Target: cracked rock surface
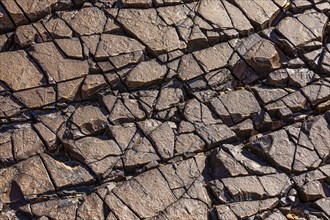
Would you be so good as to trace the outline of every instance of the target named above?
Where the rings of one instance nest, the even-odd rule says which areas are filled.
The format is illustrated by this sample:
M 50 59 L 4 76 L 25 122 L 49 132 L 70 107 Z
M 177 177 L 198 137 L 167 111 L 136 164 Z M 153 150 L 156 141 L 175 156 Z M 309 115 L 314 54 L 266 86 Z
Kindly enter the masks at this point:
M 114 220 L 147 219 L 170 220 L 174 219 L 223 220 L 248 219 L 267 220 L 330 220 L 330 4 L 328 0 L 79 0 L 0 0 L 0 220 L 101 219 Z

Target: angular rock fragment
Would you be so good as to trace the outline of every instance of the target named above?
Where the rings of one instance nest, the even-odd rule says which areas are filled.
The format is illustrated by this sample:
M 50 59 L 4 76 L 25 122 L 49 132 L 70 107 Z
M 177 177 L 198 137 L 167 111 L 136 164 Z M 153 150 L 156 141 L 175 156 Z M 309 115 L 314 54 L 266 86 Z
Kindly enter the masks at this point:
M 183 94 L 182 87 L 178 81 L 172 81 L 168 83 L 164 84 L 160 92 L 157 102 L 155 106 L 155 109 L 160 111 L 163 110 L 167 109 L 174 106 L 178 104 L 184 100 L 184 96 Z
M 254 113 L 261 110 L 259 104 L 253 95 L 253 94 L 245 90 L 240 90 L 238 91 L 234 91 L 219 97 L 212 99 L 210 103 L 214 109 L 221 118 L 225 122 L 231 119 L 235 124 L 249 117 Z
M 314 204 L 321 209 L 329 216 L 330 216 L 330 208 L 329 203 L 330 205 L 329 200 L 329 198 L 323 198 L 318 200 L 314 203 Z
M 238 146 L 226 144 L 224 147 L 230 154 L 233 158 L 241 163 L 245 168 L 247 170 L 251 173 L 257 175 L 263 175 L 276 173 L 276 169 L 271 166 L 267 163 L 267 161 L 262 158 L 257 156 L 250 151 L 249 151 L 242 146 Z
M 258 177 L 260 182 L 265 190 L 267 194 L 267 196 L 272 197 L 274 196 L 275 197 L 286 195 L 290 188 L 292 184 L 289 178 L 286 174 L 282 173 L 280 174 L 273 174 L 261 176 Z
M 124 54 L 128 54 L 128 53 L 144 51 L 145 50 L 145 46 L 144 46 L 136 40 L 132 38 L 127 37 L 118 35 L 106 34 L 102 34 L 101 36 L 100 43 L 98 44 L 95 56 L 96 61 L 97 60 L 105 60 L 109 57 L 112 57 Z
M 128 108 L 121 99 L 118 98 L 114 96 L 105 96 L 103 99 L 103 101 L 108 109 L 109 113 L 110 111 L 109 118 L 110 122 L 117 124 L 130 122 L 134 122 L 135 120 L 135 118 L 131 111 Z M 138 103 L 133 103 L 136 104 Z
M 139 121 L 145 119 L 146 114 L 140 102 L 132 96 L 128 94 L 123 94 L 123 103 L 130 112 L 131 112 L 135 119 Z
M 304 55 L 306 59 L 306 63 L 307 62 L 316 70 L 326 74 L 329 75 L 330 69 L 330 53 L 326 50 L 318 49 Z M 329 46 L 330 45 L 326 46 L 329 47 Z
M 0 28 L 1 32 L 0 33 L 2 34 L 10 31 L 14 29 L 15 27 L 6 11 L 3 7 L 4 6 L 0 5 Z
M 167 25 L 176 25 L 184 23 L 184 22 L 187 18 L 188 15 L 190 11 L 188 7 L 186 5 L 182 4 L 178 5 L 164 7 L 161 7 L 157 8 L 157 11 L 160 17 L 164 20 Z
M 17 169 L 19 170 L 19 174 L 17 176 L 15 180 L 24 197 L 29 198 L 33 198 L 43 193 L 54 191 L 54 187 L 51 181 L 47 171 L 40 157 L 38 156 L 34 156 L 22 162 L 17 165 Z
M 125 77 L 125 82 L 128 88 L 134 90 L 146 87 L 160 82 L 165 76 L 167 72 L 167 70 L 166 66 L 161 65 L 155 60 L 151 60 L 149 61 L 143 62 L 134 67 L 128 74 L 126 78 Z
M 55 112 L 50 112 L 52 113 L 38 115 L 38 121 L 42 122 L 48 128 L 54 133 L 57 133 L 60 127 L 63 125 L 67 118 L 66 117 L 61 111 L 53 111 Z
M 312 181 L 308 182 L 301 187 L 301 195 L 303 200 L 307 202 L 309 201 L 313 201 L 321 198 L 326 197 L 324 190 L 324 187 L 321 182 L 317 181 Z
M 83 162 L 89 163 L 93 162 L 98 161 L 108 156 L 116 156 L 121 155 L 121 151 L 119 147 L 116 143 L 115 141 L 106 139 L 106 137 L 85 137 L 74 142 L 74 144 L 70 144 L 66 147 L 73 156 L 79 160 Z
M 29 46 L 36 41 L 37 36 L 39 36 L 39 35 L 36 29 L 31 25 L 24 25 L 19 27 L 18 27 L 15 32 L 15 42 L 24 48 L 28 46 Z
M 302 23 L 316 36 L 316 40 L 322 41 L 322 40 L 324 37 L 326 27 L 325 26 L 328 20 L 328 18 L 322 13 L 320 13 L 314 10 L 308 10 L 298 16 L 297 17 L 298 20 Z
M 0 135 L 0 163 L 6 165 L 13 163 L 14 161 L 12 146 L 11 136 L 10 133 L 4 133 Z
M 262 102 L 263 105 L 265 105 L 271 102 L 277 101 L 278 100 L 288 94 L 289 93 L 282 89 L 265 88 L 261 87 L 253 87 L 252 89 L 258 96 Z
M 220 68 L 222 68 L 226 66 L 231 55 L 232 55 L 233 51 L 229 44 L 227 43 L 221 43 L 209 48 L 203 50 L 197 51 L 193 53 L 198 62 L 200 62 L 204 70 L 207 72 Z
M 83 78 L 79 78 L 77 79 L 66 81 L 61 82 L 57 84 L 57 96 L 59 101 L 65 100 L 66 101 L 70 101 L 77 100 L 80 98 L 79 89 L 80 89 L 84 79 Z
M 42 157 L 46 167 L 53 181 L 56 188 L 59 189 L 70 186 L 73 186 L 83 184 L 87 184 L 93 181 L 93 177 L 86 168 L 83 167 L 79 164 L 75 162 L 71 161 L 63 161 L 57 160 L 45 154 L 40 156 Z
M 85 49 L 89 51 L 92 55 L 95 55 L 98 45 L 100 39 L 100 35 L 96 35 L 98 34 L 95 35 L 81 36 L 82 42 L 84 43 Z
M 227 13 L 226 9 L 222 2 L 223 1 L 213 0 L 202 0 L 199 5 L 198 9 L 198 13 L 207 20 L 213 24 L 218 28 L 216 29 L 225 29 L 232 28 L 233 26 L 231 19 Z
M 14 167 L 10 167 L 6 168 L 2 168 L 0 171 L 0 175 L 1 179 L 2 180 L 0 184 L 1 188 L 0 193 L 1 200 L 1 204 L 6 203 L 15 202 L 21 200 L 22 198 L 21 199 L 22 196 L 20 192 L 15 192 L 15 195 L 13 191 L 18 190 L 17 187 L 13 187 L 13 181 L 18 174 L 19 171 Z
M 0 35 L 0 51 L 6 50 L 8 46 L 9 42 L 10 44 L 11 39 L 9 38 L 4 34 Z
M 34 63 L 29 59 L 27 54 L 22 50 L 11 52 L 6 52 L 0 53 L 0 80 L 6 83 L 9 87 L 15 91 L 25 89 L 32 88 L 40 86 L 44 84 L 43 76 Z
M 176 31 L 174 27 L 164 25 L 159 18 L 155 9 L 146 9 L 142 10 L 134 9 L 124 9 L 119 12 L 118 16 L 118 20 L 124 27 L 127 31 L 131 33 L 143 42 L 147 47 L 153 54 L 157 55 L 175 50 L 184 48 L 186 45 L 180 40 Z
M 150 8 L 152 5 L 152 0 L 120 0 L 120 4 L 125 8 Z
M 317 153 L 321 159 L 326 158 L 328 157 L 330 153 L 329 148 L 329 141 L 330 143 L 329 134 L 329 125 L 324 117 L 320 116 L 313 118 L 306 122 L 304 126 L 303 131 L 308 137 L 310 141 L 312 146 L 314 146 Z M 304 144 L 309 146 L 308 142 Z
M 208 208 L 206 204 L 201 201 L 193 199 L 186 198 L 182 198 L 169 207 L 165 209 L 164 214 L 161 215 L 163 215 L 165 219 L 171 219 L 175 218 L 184 219 L 194 219 L 192 218 L 201 219 L 208 219 Z M 162 219 L 162 217 L 159 218 Z
M 236 133 L 238 137 L 246 137 L 251 136 L 252 132 L 254 131 L 254 127 L 253 123 L 251 119 L 247 119 L 239 123 L 234 126 L 231 127 L 232 130 Z
M 79 127 L 81 131 L 85 134 L 92 134 L 97 133 L 105 129 L 107 122 L 106 117 L 102 111 L 98 107 L 92 106 L 82 106 L 77 109 L 74 113 L 72 117 L 72 122 Z
M 234 199 L 235 201 L 254 200 L 258 200 L 266 197 L 266 193 L 257 176 L 245 176 L 245 177 L 227 178 L 223 178 L 222 181 Z
M 271 42 L 263 39 L 257 43 L 245 53 L 243 57 L 248 64 L 257 72 L 271 71 L 272 70 L 281 67 L 281 53 L 277 47 Z
M 80 205 L 77 211 L 77 217 L 83 219 L 91 219 L 89 218 L 103 219 L 105 215 L 103 208 L 103 200 L 95 193 L 93 193 L 85 197 L 84 201 L 81 206 Z
M 33 204 L 32 206 L 31 204 L 31 210 L 33 214 L 37 216 L 42 216 L 40 217 L 42 220 L 42 217 L 48 218 L 59 219 L 65 218 L 71 220 L 75 219 L 76 212 L 78 205 L 78 199 L 52 199 L 54 200 L 50 200 Z M 47 216 L 49 217 L 44 217 Z
M 142 218 L 151 217 L 156 213 L 163 210 L 177 199 L 175 197 L 172 193 L 168 186 L 168 184 L 164 178 L 161 174 L 157 169 L 153 169 L 142 174 L 133 179 L 129 180 L 113 190 L 114 194 L 118 196 L 125 204 Z
M 294 45 L 298 47 L 304 46 L 306 44 L 314 40 L 322 41 L 324 31 L 324 27 L 327 21 L 327 17 L 320 13 L 314 12 L 309 13 L 311 14 L 303 14 L 298 16 L 297 18 L 293 17 L 286 17 L 280 22 L 276 28 L 279 32 L 283 35 Z M 292 29 L 297 31 L 291 31 Z M 286 27 L 291 27 L 291 29 Z
M 212 174 L 215 178 L 228 177 L 233 177 L 243 175 L 247 175 L 249 174 L 247 170 L 234 158 L 229 154 L 223 150 L 221 149 L 222 150 L 217 150 L 213 152 L 213 154 L 211 158 L 212 163 L 211 161 Z
M 178 70 L 178 75 L 180 79 L 184 81 L 189 80 L 203 74 L 203 72 L 199 65 L 192 55 L 190 54 L 188 55 L 186 55 L 181 58 L 180 63 Z
M 38 0 L 39 1 L 29 0 L 18 0 L 16 1 L 21 8 L 27 16 L 31 21 L 35 21 L 51 13 L 51 11 L 56 10 L 64 10 L 68 8 L 70 6 L 71 2 L 66 0 L 48 0 L 44 1 Z
M 273 103 L 271 103 L 265 106 L 266 111 L 272 116 L 278 114 L 278 112 L 282 109 L 289 108 L 292 112 L 296 112 L 303 111 L 307 109 L 308 109 L 308 102 L 306 98 L 302 95 L 300 91 L 295 91 L 283 97 L 277 101 Z
M 37 133 L 40 135 L 41 139 L 45 144 L 46 145 L 48 150 L 50 151 L 54 151 L 57 149 L 58 145 L 58 140 L 55 133 L 54 133 L 46 126 L 42 123 L 40 122 L 34 124 L 34 129 L 35 127 Z
M 143 51 L 141 49 L 141 51 L 126 53 L 128 54 L 122 54 L 114 57 L 110 57 L 109 60 L 114 66 L 115 68 L 119 69 L 128 65 L 132 64 L 136 64 L 140 62 L 144 61 L 145 56 Z
M 250 216 L 254 215 L 262 211 L 269 210 L 270 210 L 277 206 L 278 202 L 278 199 L 274 198 L 273 199 L 269 199 L 256 201 L 250 201 L 240 202 L 234 203 L 230 205 L 229 206 L 234 213 L 240 218 L 246 218 Z
M 213 90 L 219 91 L 223 91 L 231 89 L 236 86 L 236 81 L 231 73 L 228 69 L 221 69 L 217 71 L 213 71 L 206 74 L 205 77 L 208 84 Z
M 14 95 L 18 100 L 28 108 L 40 108 L 47 105 L 52 104 L 56 102 L 56 93 L 53 87 L 49 86 L 51 87 L 40 87 L 23 91 L 15 92 Z
M 2 3 L 8 12 L 9 14 L 16 26 L 19 26 L 24 25 L 29 23 L 28 19 L 25 16 L 23 12 L 19 6 L 15 1 L 7 0 L 3 0 Z
M 0 96 L 0 103 L 1 107 L 0 112 L 0 118 L 3 118 L 12 117 L 20 113 L 22 106 L 18 102 L 14 100 L 12 96 Z
M 106 219 L 110 220 L 129 219 L 280 219 L 329 219 L 328 198 L 330 194 L 330 138 L 330 82 L 329 6 L 327 0 L 196 0 L 99 0 L 95 1 L 79 0 L 2 0 L 0 4 L 0 219 Z
M 122 151 L 123 151 L 127 148 L 131 141 L 135 134 L 136 136 L 137 132 L 137 128 L 135 124 L 133 123 L 122 123 L 124 124 L 111 126 L 109 127 L 110 133 L 114 139 L 118 144 Z
M 317 168 L 321 163 L 322 162 L 318 155 L 315 151 L 301 146 L 297 146 L 295 157 L 295 162 L 294 160 L 293 168 L 294 170 L 302 172 L 312 168 Z
M 192 133 L 187 133 L 189 134 L 181 134 L 177 136 L 176 135 L 175 150 L 175 154 L 181 154 L 194 152 L 198 151 L 202 151 L 204 149 L 205 145 L 204 141 L 198 136 Z
M 284 130 L 280 130 L 267 135 L 262 137 L 254 141 L 250 145 L 250 147 L 263 155 L 266 155 L 269 159 L 271 161 L 276 165 L 288 172 L 291 171 L 296 147 L 289 139 L 287 134 Z
M 115 216 L 119 216 L 123 219 L 128 219 L 137 220 L 141 218 L 137 217 L 135 213 L 123 203 L 123 201 L 114 194 L 112 193 L 111 193 L 105 197 L 105 201 L 112 213 L 114 213 Z M 116 217 L 112 218 L 115 219 L 119 219 Z
M 187 160 L 176 163 L 173 165 L 169 165 L 161 166 L 159 169 L 162 174 L 168 183 L 169 187 L 173 190 L 175 189 L 184 188 L 189 189 L 192 184 L 193 184 L 200 175 L 194 159 L 192 158 Z M 180 194 L 176 196 L 181 196 L 181 194 Z
M 286 69 L 287 73 L 288 71 L 289 79 L 288 84 L 293 86 L 302 87 L 306 86 L 308 84 L 313 81 L 315 76 L 314 72 L 308 69 L 302 68 L 300 69 Z
M 98 92 L 103 89 L 107 87 L 108 85 L 105 80 L 103 76 L 100 74 L 95 74 L 91 75 L 87 75 L 81 88 L 81 93 L 82 99 L 88 99 L 94 96 Z
M 197 133 L 201 136 L 206 143 L 210 145 L 214 145 L 218 144 L 222 142 L 232 142 L 236 140 L 236 134 L 229 128 L 224 124 L 220 124 L 206 125 L 198 123 L 197 125 L 196 123 L 196 129 Z
M 253 28 L 253 27 L 250 22 L 240 9 L 230 2 L 228 1 L 222 1 L 222 2 L 224 5 L 228 14 L 231 19 L 233 26 L 238 32 L 244 35 L 248 34 L 248 33 L 252 32 Z
M 53 42 L 45 43 L 33 45 L 33 49 L 30 53 L 31 55 L 47 74 L 50 79 L 48 80 L 53 80 L 56 82 L 58 82 L 71 79 L 76 78 L 87 75 L 89 68 L 87 61 L 73 60 L 64 58 L 57 49 Z
M 174 154 L 175 142 L 175 134 L 173 130 L 172 125 L 169 123 L 164 123 L 150 133 L 150 137 L 152 140 L 158 153 L 160 154 L 163 159 L 167 159 L 172 158 Z
M 325 101 L 330 99 L 330 85 L 328 85 L 324 82 L 319 82 L 319 83 L 306 86 L 303 88 L 302 89 L 303 94 L 304 94 L 311 103 L 314 106 L 321 102 Z
M 66 55 L 68 58 L 77 59 L 83 59 L 83 53 L 81 44 L 79 39 L 77 38 L 73 38 L 71 39 L 56 39 L 55 42 Z
M 271 25 L 272 22 L 276 17 L 279 14 L 280 10 L 271 0 L 267 0 L 263 1 L 253 0 L 250 2 L 248 2 L 244 0 L 234 0 L 234 1 L 237 5 L 246 15 L 250 20 L 255 27 L 258 28 L 265 28 Z
M 199 122 L 204 124 L 207 125 L 219 123 L 223 122 L 221 120 L 214 117 L 214 116 L 208 107 L 204 104 L 199 102 L 195 99 L 192 99 L 188 101 L 186 105 L 183 113 L 185 118 L 190 122 L 193 123 Z
M 37 42 L 47 42 L 52 40 L 52 38 L 50 34 L 43 24 L 38 22 L 39 23 L 33 23 L 32 25 L 38 32 L 40 37 L 41 38 L 37 37 Z M 72 36 L 72 32 L 71 35 L 69 36 Z
M 158 161 L 161 159 L 158 155 L 156 151 L 153 146 L 147 138 L 142 135 L 138 133 L 130 140 L 130 143 L 126 150 L 125 154 L 123 156 L 123 162 L 125 166 L 125 168 L 129 170 L 146 164 L 154 161 Z
M 75 13 L 69 12 L 63 14 L 62 17 L 70 26 L 72 29 L 80 35 L 86 35 L 99 34 L 103 32 L 105 24 L 107 19 L 103 11 L 99 9 L 96 7 L 87 7 L 81 9 Z
M 227 206 L 223 205 L 218 205 L 220 206 L 216 206 L 215 209 L 218 219 L 228 219 L 237 220 L 237 217 L 231 209 Z
M 42 152 L 44 150 L 44 146 L 42 142 L 37 134 L 33 129 L 31 126 L 27 126 L 14 130 L 14 131 L 12 135 L 12 139 L 13 147 L 14 157 L 16 160 L 20 160 L 27 159 L 37 154 Z
M 60 18 L 57 18 L 53 19 L 48 20 L 50 21 L 44 22 L 44 26 L 47 30 L 50 35 L 54 38 L 71 38 L 73 34 L 73 32 L 69 26 Z

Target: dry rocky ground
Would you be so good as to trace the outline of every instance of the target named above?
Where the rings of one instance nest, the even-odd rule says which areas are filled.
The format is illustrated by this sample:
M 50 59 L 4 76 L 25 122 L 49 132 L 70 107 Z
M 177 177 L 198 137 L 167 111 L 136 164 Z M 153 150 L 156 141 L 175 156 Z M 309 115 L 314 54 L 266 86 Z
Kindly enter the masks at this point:
M 253 219 L 283 220 L 287 219 L 330 220 L 330 2 L 326 0 L 120 0 L 0 0 L 0 219 L 94 219 L 123 220 L 138 219 L 191 220 L 216 219 L 220 220 Z

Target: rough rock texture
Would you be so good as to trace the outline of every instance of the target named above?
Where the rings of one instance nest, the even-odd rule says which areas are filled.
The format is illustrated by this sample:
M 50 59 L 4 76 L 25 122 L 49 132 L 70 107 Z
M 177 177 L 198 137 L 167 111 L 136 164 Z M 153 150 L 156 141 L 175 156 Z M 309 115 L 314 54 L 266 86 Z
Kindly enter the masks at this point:
M 0 0 L 0 219 L 70 219 L 74 220 L 93 219 L 124 220 L 128 219 L 187 220 L 233 220 L 237 219 L 278 220 L 330 220 L 330 2 L 326 0 L 106 0 Z

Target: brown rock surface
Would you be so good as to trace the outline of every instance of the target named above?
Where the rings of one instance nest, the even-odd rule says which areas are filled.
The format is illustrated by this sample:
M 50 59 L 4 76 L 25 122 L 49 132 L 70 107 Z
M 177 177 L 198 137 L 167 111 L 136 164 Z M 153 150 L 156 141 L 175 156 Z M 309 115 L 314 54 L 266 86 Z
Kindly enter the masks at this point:
M 50 43 L 44 43 L 33 46 L 33 51 L 30 51 L 31 55 L 47 74 L 49 78 L 53 79 L 56 82 L 58 82 L 83 76 L 84 76 L 88 73 L 89 69 L 88 63 L 85 61 L 66 59 L 62 56 L 53 43 L 49 42 Z
M 330 175 L 330 76 L 329 3 L 325 0 L 202 0 L 198 1 L 161 0 L 0 0 L 0 219 L 106 219 L 110 220 L 143 219 L 169 220 L 173 219 L 230 220 L 236 219 L 303 220 L 329 219 Z
M 43 84 L 43 74 L 39 71 L 34 63 L 32 63 L 25 51 L 19 50 L 21 51 L 9 52 L 5 52 L 0 54 L 0 67 L 1 65 L 0 74 L 0 80 L 6 83 L 9 87 L 15 91 L 30 88 L 37 87 Z
M 144 43 L 153 54 L 157 55 L 163 53 L 172 51 L 176 49 L 180 49 L 185 47 L 185 43 L 181 42 L 175 29 L 175 28 L 164 25 L 159 18 L 155 9 L 147 9 L 143 10 L 131 9 L 124 9 L 119 11 L 118 17 L 118 21 L 131 33 Z
M 19 0 L 17 1 L 16 1 L 20 7 L 31 21 L 35 21 L 39 19 L 40 19 L 48 14 L 53 10 L 62 10 L 67 9 L 70 5 L 70 1 L 62 0 L 48 0 L 44 1 L 38 0 L 37 1 L 31 0 Z
M 134 67 L 128 74 L 125 80 L 126 83 L 129 89 L 136 89 L 145 87 L 161 81 L 165 76 L 167 72 L 167 68 L 165 66 L 161 65 L 155 60 L 151 60 L 149 61 L 143 62 Z

